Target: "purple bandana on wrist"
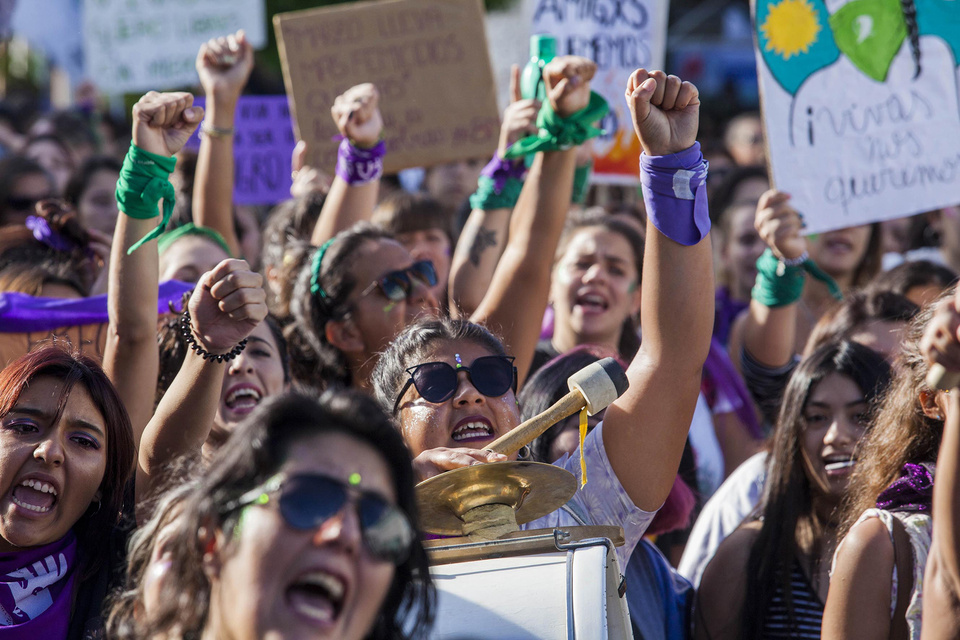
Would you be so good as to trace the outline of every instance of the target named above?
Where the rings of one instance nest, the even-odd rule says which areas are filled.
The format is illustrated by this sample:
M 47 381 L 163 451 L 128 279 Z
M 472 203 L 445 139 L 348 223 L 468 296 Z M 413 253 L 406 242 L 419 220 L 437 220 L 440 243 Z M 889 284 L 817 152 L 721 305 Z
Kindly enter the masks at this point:
M 490 162 L 483 168 L 480 175 L 490 178 L 493 181 L 495 193 L 500 194 L 502 191 L 508 179 L 513 178 L 522 181 L 526 174 L 527 169 L 522 159 L 508 160 L 501 158 L 498 153 L 494 153 L 494 155 Z
M 903 466 L 900 477 L 882 492 L 878 497 L 876 504 L 878 508 L 889 511 L 931 512 L 932 503 L 935 466 L 931 464 L 916 464 L 908 463 Z
M 41 217 L 32 215 L 27 217 L 25 224 L 27 228 L 31 230 L 35 239 L 49 247 L 55 250 L 63 252 L 70 252 L 77 248 L 75 244 L 50 227 L 47 221 Z
M 701 154 L 699 142 L 695 142 L 693 146 L 676 154 L 664 156 L 649 156 L 642 152 L 640 158 L 640 175 L 647 213 L 655 227 L 667 237 L 685 246 L 691 246 L 700 242 L 709 232 L 711 226 L 706 195 L 706 184 L 708 165 Z
M 373 147 L 368 149 L 359 148 L 350 143 L 349 139 L 342 139 L 338 148 L 338 158 L 336 166 L 336 174 L 347 183 L 354 186 L 366 184 L 379 179 L 383 172 L 383 160 L 386 150 L 386 143 L 382 140 Z

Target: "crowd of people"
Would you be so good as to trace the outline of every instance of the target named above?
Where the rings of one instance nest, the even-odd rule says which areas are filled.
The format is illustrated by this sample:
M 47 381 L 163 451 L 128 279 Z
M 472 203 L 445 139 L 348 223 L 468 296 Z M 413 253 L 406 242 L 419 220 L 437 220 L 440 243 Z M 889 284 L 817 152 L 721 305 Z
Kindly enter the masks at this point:
M 79 344 L 51 333 L 5 363 L 0 382 L 0 638 L 426 638 L 438 609 L 414 495 L 415 483 L 465 466 L 518 459 L 544 462 L 589 479 L 567 504 L 521 528 L 596 525 L 622 526 L 624 543 L 616 549 L 636 638 L 960 638 L 960 391 L 927 382 L 933 364 L 960 373 L 960 206 L 899 220 L 805 236 L 803 218 L 767 179 L 760 117 L 746 112 L 729 121 L 724 137 L 697 142 L 701 104 L 696 86 L 659 70 L 637 69 L 623 96 L 643 153 L 638 159 L 642 199 L 591 207 L 589 141 L 608 105 L 589 88 L 597 68 L 589 59 L 561 55 L 543 67 L 544 101 L 521 97 L 517 68 L 493 159 L 430 168 L 416 193 L 384 173 L 382 97 L 371 83 L 348 88 L 330 107 L 341 137 L 336 167 L 309 167 L 304 142 L 293 153 L 291 198 L 266 211 L 233 203 L 235 111 L 254 65 L 252 48 L 240 31 L 203 44 L 196 62 L 204 109 L 186 92 L 148 92 L 134 105 L 127 133 L 93 109 L 41 113 L 28 125 L 0 110 L 0 291 L 103 311 L 103 341 Z M 630 388 L 582 431 L 576 416 L 556 424 L 518 453 L 505 457 L 486 446 L 563 397 L 570 374 L 606 356 L 623 363 Z M 182 148 L 199 127 L 202 144 L 194 155 Z

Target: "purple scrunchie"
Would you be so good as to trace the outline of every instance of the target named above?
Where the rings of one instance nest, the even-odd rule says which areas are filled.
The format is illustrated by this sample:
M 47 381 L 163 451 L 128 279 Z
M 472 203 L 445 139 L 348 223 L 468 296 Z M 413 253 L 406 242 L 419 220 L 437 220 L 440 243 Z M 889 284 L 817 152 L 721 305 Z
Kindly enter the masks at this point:
M 526 175 L 527 169 L 522 160 L 507 160 L 500 157 L 498 153 L 494 153 L 493 157 L 489 163 L 483 167 L 480 175 L 491 179 L 494 184 L 494 190 L 497 194 L 501 193 L 508 179 L 513 178 L 522 181 Z
M 711 227 L 706 192 L 708 165 L 701 154 L 699 142 L 695 142 L 690 148 L 675 154 L 664 156 L 649 156 L 642 152 L 640 158 L 640 175 L 647 214 L 654 226 L 667 237 L 685 246 L 697 245 L 709 232 Z
M 932 508 L 934 477 L 929 465 L 908 463 L 903 466 L 900 477 L 882 492 L 878 497 L 876 504 L 878 508 L 889 511 L 930 512 Z
M 66 238 L 56 231 L 52 229 L 44 218 L 32 215 L 27 217 L 25 224 L 27 228 L 31 230 L 35 239 L 47 246 L 55 250 L 63 252 L 70 252 L 77 248 L 76 244 Z
M 336 174 L 349 184 L 355 186 L 369 183 L 380 178 L 383 172 L 383 160 L 386 150 L 385 142 L 381 140 L 374 147 L 367 149 L 357 148 L 346 139 L 342 139 L 338 149 L 338 157 L 336 167 Z

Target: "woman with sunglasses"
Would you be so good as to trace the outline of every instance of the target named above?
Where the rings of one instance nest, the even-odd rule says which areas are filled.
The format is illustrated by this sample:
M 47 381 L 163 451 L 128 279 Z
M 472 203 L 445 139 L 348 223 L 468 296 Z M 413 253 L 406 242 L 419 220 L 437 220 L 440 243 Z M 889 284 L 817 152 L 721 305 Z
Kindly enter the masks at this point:
M 627 372 L 631 387 L 605 411 L 604 421 L 587 436 L 583 449 L 589 480 L 566 507 L 523 527 L 537 528 L 580 523 L 623 525 L 628 543 L 616 550 L 624 567 L 638 540 L 672 489 L 699 390 L 701 370 L 710 341 L 713 291 L 711 252 L 706 228 L 698 241 L 689 226 L 683 244 L 662 234 L 657 224 L 679 237 L 678 227 L 706 213 L 705 201 L 675 199 L 654 185 L 648 206 L 661 216 L 670 208 L 672 229 L 653 215 L 648 223 L 643 306 L 644 341 Z M 382 356 L 375 373 L 376 394 L 383 406 L 392 410 L 415 460 L 414 465 L 421 479 L 455 468 L 483 462 L 503 460 L 504 456 L 483 451 L 483 447 L 520 424 L 520 412 L 516 396 L 516 373 L 502 343 L 483 327 L 463 321 L 438 320 L 421 322 L 405 330 Z M 649 74 L 641 68 L 630 77 L 626 95 L 645 154 L 641 160 L 647 177 L 658 181 L 659 157 L 669 155 L 678 161 L 695 154 L 689 166 L 703 162 L 695 145 L 699 103 L 695 86 L 658 71 Z M 577 455 L 555 462 L 580 477 L 580 463 Z
M 399 639 L 424 637 L 432 619 L 433 595 L 425 553 L 416 536 L 413 477 L 408 450 L 387 416 L 367 396 L 343 391 L 316 399 L 289 393 L 270 399 L 242 424 L 182 503 L 182 510 L 164 546 L 168 564 L 153 606 L 134 622 L 140 637 L 210 637 L 221 638 L 306 637 Z
M 294 323 L 287 333 L 294 365 L 292 374 L 296 380 L 370 389 L 372 371 L 380 354 L 403 329 L 421 316 L 437 316 L 440 306 L 430 289 L 436 285 L 436 274 L 424 264 L 417 263 L 402 245 L 381 230 L 362 224 L 341 232 L 320 246 L 299 275 L 291 307 Z M 489 288 L 471 317 L 472 321 L 500 328 L 518 359 L 519 380 L 523 381 L 534 351 L 549 290 L 550 267 L 572 191 L 576 148 L 537 153 L 510 222 L 509 240 Z M 590 101 L 589 83 L 596 69 L 594 62 L 575 56 L 562 56 L 544 67 L 550 104 L 562 119 L 585 109 Z

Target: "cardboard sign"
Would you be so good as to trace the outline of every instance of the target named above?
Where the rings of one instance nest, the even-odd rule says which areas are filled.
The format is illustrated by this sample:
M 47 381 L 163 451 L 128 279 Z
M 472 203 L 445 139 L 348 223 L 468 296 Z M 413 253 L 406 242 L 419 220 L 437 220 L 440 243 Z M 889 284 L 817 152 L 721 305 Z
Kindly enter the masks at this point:
M 841 1 L 807 0 L 754 0 L 758 72 L 772 178 L 778 189 L 791 193 L 793 205 L 805 216 L 808 234 L 915 214 L 960 202 L 960 116 L 958 55 L 960 51 L 960 7 L 955 0 L 914 0 L 916 15 L 904 13 L 900 0 Z
M 406 168 L 491 156 L 498 142 L 499 123 L 494 84 L 488 53 L 481 0 L 391 0 L 350 4 L 276 15 L 274 22 L 287 92 L 294 115 L 296 135 L 308 143 L 308 163 L 328 172 L 335 168 L 338 131 L 329 112 L 336 97 L 354 85 L 372 81 L 379 89 L 387 150 L 383 168 L 388 174 Z
M 291 157 L 295 144 L 287 96 L 241 96 L 236 109 L 234 143 L 235 176 L 234 189 L 234 203 L 245 205 L 275 204 L 290 198 L 291 176 Z M 200 149 L 199 128 L 187 142 L 187 148 Z M 194 105 L 205 106 L 205 101 L 202 96 L 194 100 Z
M 116 93 L 166 89 L 197 84 L 195 62 L 200 45 L 210 39 L 230 34 L 242 28 L 246 31 L 248 41 L 256 48 L 262 48 L 266 42 L 266 21 L 263 0 L 100 0 L 85 0 L 83 10 L 84 55 L 86 72 L 103 92 Z
M 557 55 L 580 55 L 591 59 L 598 64 L 597 74 L 591 84 L 592 89 L 603 96 L 610 105 L 610 111 L 600 125 L 607 133 L 593 142 L 594 160 L 592 182 L 612 184 L 635 184 L 639 182 L 639 157 L 641 150 L 623 94 L 630 75 L 636 68 L 663 69 L 669 0 L 601 0 L 591 3 L 583 3 L 576 0 L 536 0 L 531 34 L 548 34 L 557 38 Z

